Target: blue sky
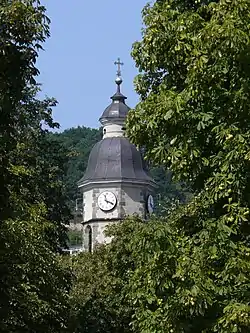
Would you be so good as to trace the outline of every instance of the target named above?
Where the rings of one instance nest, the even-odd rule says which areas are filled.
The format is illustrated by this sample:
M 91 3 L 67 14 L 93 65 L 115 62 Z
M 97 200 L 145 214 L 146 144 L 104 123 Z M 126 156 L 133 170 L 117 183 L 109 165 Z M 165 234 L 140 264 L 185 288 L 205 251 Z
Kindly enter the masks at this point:
M 39 79 L 43 86 L 43 94 L 57 99 L 59 104 L 54 111 L 54 119 L 60 123 L 62 129 L 79 126 L 96 127 L 100 126 L 98 120 L 104 109 L 110 102 L 110 98 L 116 90 L 115 83 L 116 68 L 113 63 L 119 56 L 124 63 L 122 70 L 123 78 L 122 92 L 128 97 L 127 104 L 133 108 L 139 100 L 133 89 L 133 79 L 138 72 L 130 55 L 132 43 L 141 39 L 141 30 L 142 26 L 141 11 L 148 0 L 137 0 L 119 1 L 115 0 L 97 1 L 73 0 L 69 1 L 63 0 L 44 0 L 43 4 L 47 7 L 47 13 L 51 20 L 51 37 L 44 45 L 45 51 L 40 54 L 38 64 L 41 73 Z

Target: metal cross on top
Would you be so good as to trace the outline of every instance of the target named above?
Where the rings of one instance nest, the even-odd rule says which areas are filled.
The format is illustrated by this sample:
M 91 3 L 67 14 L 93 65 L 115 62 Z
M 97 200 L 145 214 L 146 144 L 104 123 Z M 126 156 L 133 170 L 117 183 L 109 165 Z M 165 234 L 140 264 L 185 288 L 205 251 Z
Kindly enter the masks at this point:
M 125 64 L 121 62 L 120 58 L 118 58 L 118 60 L 113 63 L 118 66 L 117 72 L 117 76 L 120 77 L 121 75 L 121 66 L 122 66 Z

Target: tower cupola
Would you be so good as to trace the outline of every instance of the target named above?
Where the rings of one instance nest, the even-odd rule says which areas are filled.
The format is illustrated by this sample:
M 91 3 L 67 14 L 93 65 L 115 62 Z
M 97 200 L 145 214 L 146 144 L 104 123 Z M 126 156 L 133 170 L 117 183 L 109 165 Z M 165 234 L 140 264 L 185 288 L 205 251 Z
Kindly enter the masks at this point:
M 117 75 L 115 82 L 117 86 L 117 90 L 115 94 L 111 98 L 112 102 L 104 111 L 102 115 L 99 120 L 103 126 L 103 138 L 112 137 L 123 137 L 125 128 L 124 126 L 127 115 L 130 109 L 126 104 L 127 97 L 121 93 L 121 85 L 123 81 L 121 75 L 121 67 L 123 64 L 118 57 L 118 61 L 114 62 L 118 66 Z

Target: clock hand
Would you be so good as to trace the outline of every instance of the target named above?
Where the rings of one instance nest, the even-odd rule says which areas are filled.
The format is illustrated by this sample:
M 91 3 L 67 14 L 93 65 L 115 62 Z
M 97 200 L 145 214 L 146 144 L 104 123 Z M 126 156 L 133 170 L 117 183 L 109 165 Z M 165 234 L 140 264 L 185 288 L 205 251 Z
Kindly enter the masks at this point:
M 104 200 L 108 203 L 113 204 L 113 202 L 110 202 L 107 198 L 105 194 L 104 195 L 105 200 L 104 198 Z
M 108 203 L 112 204 L 114 203 L 107 200 L 104 200 Z
M 105 199 L 106 202 L 109 203 L 114 204 L 108 200 L 106 196 L 107 195 L 104 195 Z

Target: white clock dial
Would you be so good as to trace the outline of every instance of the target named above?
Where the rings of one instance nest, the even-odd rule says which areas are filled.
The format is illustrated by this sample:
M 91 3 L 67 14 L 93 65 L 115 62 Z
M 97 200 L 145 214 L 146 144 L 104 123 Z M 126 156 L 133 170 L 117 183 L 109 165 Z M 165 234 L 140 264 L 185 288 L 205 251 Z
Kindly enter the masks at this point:
M 101 210 L 105 211 L 109 211 L 113 209 L 116 205 L 117 201 L 115 194 L 109 191 L 103 191 L 98 197 L 98 205 Z
M 154 209 L 154 200 L 152 195 L 149 195 L 147 199 L 147 209 L 150 214 L 153 213 Z

